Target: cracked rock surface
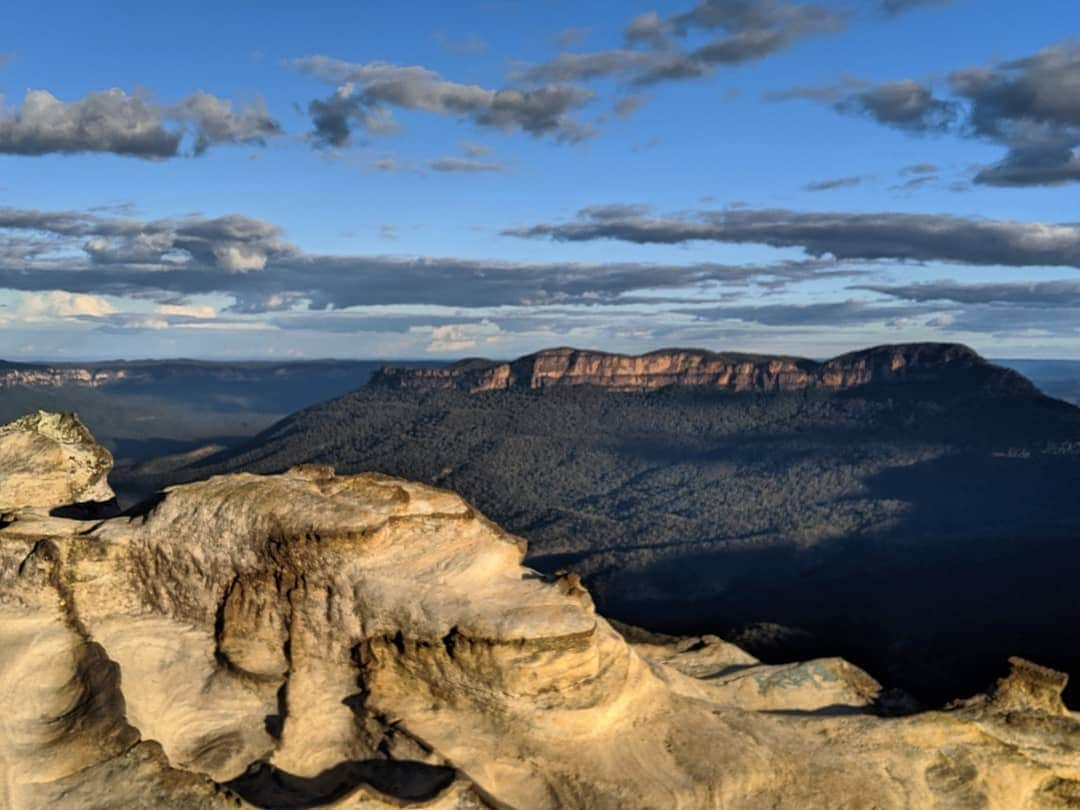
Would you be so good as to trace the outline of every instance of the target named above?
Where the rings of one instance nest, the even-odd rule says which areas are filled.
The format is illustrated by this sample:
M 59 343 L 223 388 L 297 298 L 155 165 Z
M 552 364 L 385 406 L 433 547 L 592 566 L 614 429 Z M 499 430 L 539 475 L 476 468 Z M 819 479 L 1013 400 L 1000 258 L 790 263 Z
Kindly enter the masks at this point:
M 380 475 L 335 476 L 329 468 L 301 467 L 278 476 L 230 475 L 169 489 L 120 517 L 89 521 L 51 516 L 75 491 L 52 503 L 13 504 L 0 527 L 0 806 L 7 808 L 375 807 L 496 808 L 1080 807 L 1080 727 L 1061 703 L 1062 675 L 1018 659 L 994 690 L 944 711 L 885 719 L 875 712 L 878 684 L 839 658 L 769 667 L 717 638 L 629 642 L 599 615 L 574 575 L 548 579 L 522 566 L 524 545 L 447 491 Z M 56 473 L 57 456 L 48 451 L 21 461 L 47 481 Z

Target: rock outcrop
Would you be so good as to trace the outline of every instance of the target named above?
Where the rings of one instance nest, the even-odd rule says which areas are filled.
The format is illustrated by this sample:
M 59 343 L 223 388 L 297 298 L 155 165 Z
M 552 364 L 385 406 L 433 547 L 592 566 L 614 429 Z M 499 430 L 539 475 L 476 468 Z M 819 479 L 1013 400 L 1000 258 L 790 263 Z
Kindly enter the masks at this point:
M 945 711 L 885 720 L 875 714 L 876 682 L 840 659 L 768 667 L 718 638 L 627 640 L 595 612 L 589 595 L 571 575 L 547 578 L 522 566 L 524 546 L 451 492 L 376 474 L 337 476 L 327 467 L 302 467 L 277 476 L 237 474 L 168 489 L 127 515 L 91 523 L 49 516 L 43 504 L 11 513 L 0 529 L 0 807 L 327 807 L 554 808 L 1069 807 L 1080 801 L 1080 725 L 1052 697 L 1064 685 L 1056 674 L 1020 661 L 990 696 Z M 54 458 L 25 461 L 48 476 Z
M 0 513 L 22 507 L 61 507 L 79 504 L 107 503 L 115 497 L 106 479 L 112 467 L 112 455 L 94 439 L 75 414 L 52 414 L 39 411 L 0 427 Z
M 1037 390 L 1018 373 L 988 363 L 972 350 L 962 345 L 922 343 L 879 347 L 844 355 L 822 363 L 803 358 L 722 353 L 688 349 L 667 349 L 637 356 L 562 348 L 546 350 L 508 362 L 471 359 L 440 368 L 385 366 L 373 379 L 371 384 L 410 389 L 453 389 L 475 392 L 505 389 L 540 389 L 555 386 L 590 385 L 624 392 L 652 390 L 669 386 L 695 386 L 729 391 L 762 393 L 811 389 L 842 390 L 877 383 L 948 380 L 958 374 L 975 377 L 978 383 L 1003 392 L 1034 394 Z

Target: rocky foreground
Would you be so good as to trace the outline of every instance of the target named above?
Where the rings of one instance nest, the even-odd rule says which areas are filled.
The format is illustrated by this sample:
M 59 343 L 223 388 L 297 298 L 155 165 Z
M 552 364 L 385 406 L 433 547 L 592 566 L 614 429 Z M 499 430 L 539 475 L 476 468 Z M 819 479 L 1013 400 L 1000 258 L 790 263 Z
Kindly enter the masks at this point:
M 574 574 L 546 578 L 522 566 L 524 546 L 450 492 L 373 473 L 339 478 L 329 468 L 301 467 L 278 476 L 230 475 L 168 489 L 136 510 L 113 517 L 101 468 L 108 459 L 74 417 L 37 414 L 0 430 L 0 807 L 120 807 L 749 808 L 1080 808 L 1080 726 L 1061 703 L 1064 676 L 1018 659 L 991 691 L 941 712 L 886 718 L 892 703 L 869 676 L 838 658 L 769 667 L 714 637 L 674 640 L 631 635 L 631 644 L 599 615 Z

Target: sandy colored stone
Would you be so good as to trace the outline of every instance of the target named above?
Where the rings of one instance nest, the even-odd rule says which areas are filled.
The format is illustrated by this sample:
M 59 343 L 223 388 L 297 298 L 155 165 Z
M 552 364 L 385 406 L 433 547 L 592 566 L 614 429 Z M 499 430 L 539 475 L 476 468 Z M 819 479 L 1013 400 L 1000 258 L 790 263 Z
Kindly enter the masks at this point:
M 55 414 L 39 411 L 0 427 L 0 512 L 26 507 L 54 507 L 82 503 L 111 501 L 115 496 L 106 481 L 113 459 L 109 451 L 97 443 L 75 414 Z
M 0 806 L 16 808 L 285 806 L 482 808 L 1043 808 L 1075 806 L 1080 795 L 1080 725 L 1060 703 L 1063 676 L 1021 661 L 991 693 L 943 711 L 885 720 L 872 711 L 878 684 L 839 658 L 769 667 L 714 637 L 630 644 L 595 612 L 587 592 L 570 575 L 548 579 L 522 566 L 525 543 L 501 530 L 453 493 L 381 475 L 336 476 L 327 468 L 305 467 L 278 476 L 232 475 L 172 488 L 125 516 L 92 523 L 50 517 L 45 510 L 16 510 L 0 530 Z

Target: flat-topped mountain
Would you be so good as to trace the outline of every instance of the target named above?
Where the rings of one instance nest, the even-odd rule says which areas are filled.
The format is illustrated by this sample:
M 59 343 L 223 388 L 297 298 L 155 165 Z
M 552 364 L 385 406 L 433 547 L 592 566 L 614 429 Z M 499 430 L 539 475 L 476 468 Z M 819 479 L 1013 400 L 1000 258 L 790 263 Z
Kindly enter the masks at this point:
M 373 376 L 373 385 L 422 390 L 454 389 L 474 393 L 496 390 L 544 389 L 559 386 L 589 385 L 622 392 L 654 390 L 670 386 L 692 386 L 726 391 L 763 393 L 812 389 L 837 391 L 877 383 L 926 382 L 979 385 L 1021 393 L 1035 393 L 1033 385 L 1014 371 L 990 364 L 969 348 L 958 344 L 919 343 L 875 347 L 819 362 L 803 358 L 714 352 L 694 349 L 666 349 L 634 356 L 568 348 L 547 349 L 506 363 L 475 358 L 436 368 L 386 366 Z
M 782 361 L 817 379 L 870 379 L 862 385 L 769 390 L 671 384 L 639 391 L 593 384 L 530 385 L 531 370 L 521 385 L 478 391 L 454 377 L 474 366 L 481 377 L 516 364 L 471 363 L 448 371 L 400 372 L 396 379 L 439 384 L 387 385 L 385 376 L 344 397 L 302 410 L 234 449 L 196 460 L 181 469 L 146 468 L 144 478 L 120 476 L 120 483 L 143 488 L 238 471 L 277 473 L 302 463 L 331 464 L 343 473 L 377 471 L 452 488 L 528 542 L 530 564 L 550 574 L 565 568 L 580 573 L 603 611 L 631 623 L 671 633 L 716 633 L 757 640 L 759 654 L 777 657 L 839 653 L 936 703 L 980 686 L 1004 655 L 1019 654 L 1080 674 L 1080 608 L 1059 584 L 1061 577 L 1080 576 L 1080 409 L 1042 395 L 1017 374 L 991 365 L 963 346 L 922 345 L 869 349 L 826 362 L 740 359 L 753 369 Z M 557 368 L 589 370 L 597 358 L 618 368 L 639 361 L 591 352 L 557 353 Z M 668 354 L 701 364 L 731 362 L 732 355 Z M 793 632 L 743 631 L 760 623 L 782 625 Z
M 0 434 L 0 458 L 32 435 L 36 443 L 22 458 L 23 471 L 69 487 L 42 486 L 29 505 L 4 511 L 0 529 L 0 806 L 13 809 L 376 808 L 580 810 L 882 808 L 930 807 L 1047 810 L 1074 806 L 1080 793 L 1080 726 L 1061 699 L 1066 675 L 1014 656 L 991 688 L 942 712 L 895 714 L 899 704 L 862 670 L 837 657 L 771 666 L 713 636 L 680 639 L 619 632 L 597 612 L 588 591 L 574 574 L 547 576 L 523 564 L 525 546 L 453 492 L 375 473 L 341 477 L 326 467 L 303 466 L 275 476 L 232 475 L 168 489 L 125 515 L 90 522 L 56 517 L 83 488 L 83 470 L 66 465 L 64 453 L 107 458 L 73 417 L 38 415 Z M 26 480 L 0 465 L 0 504 L 25 503 Z

